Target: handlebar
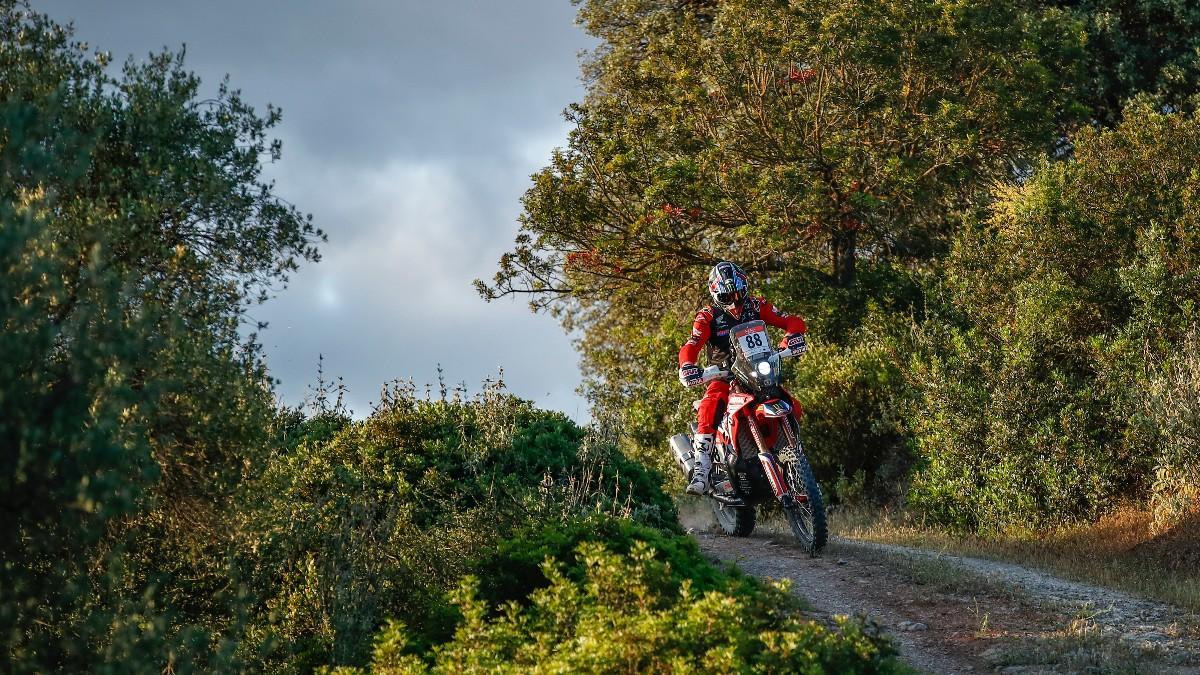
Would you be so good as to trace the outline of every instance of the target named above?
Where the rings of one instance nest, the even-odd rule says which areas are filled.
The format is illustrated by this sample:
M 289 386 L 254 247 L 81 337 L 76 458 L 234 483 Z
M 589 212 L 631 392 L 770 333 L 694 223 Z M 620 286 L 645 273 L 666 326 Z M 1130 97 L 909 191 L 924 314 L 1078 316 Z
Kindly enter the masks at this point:
M 707 384 L 712 381 L 719 379 L 727 378 L 730 374 L 728 370 L 722 370 L 719 366 L 711 365 L 704 370 L 701 380 L 695 384 L 691 385 L 694 387 Z
M 720 369 L 720 367 L 715 365 L 710 365 L 704 369 L 702 377 L 699 381 L 689 386 L 693 388 L 705 385 L 714 380 L 728 378 L 730 375 L 730 371 Z M 773 354 L 781 359 L 795 356 L 790 349 L 783 348 Z

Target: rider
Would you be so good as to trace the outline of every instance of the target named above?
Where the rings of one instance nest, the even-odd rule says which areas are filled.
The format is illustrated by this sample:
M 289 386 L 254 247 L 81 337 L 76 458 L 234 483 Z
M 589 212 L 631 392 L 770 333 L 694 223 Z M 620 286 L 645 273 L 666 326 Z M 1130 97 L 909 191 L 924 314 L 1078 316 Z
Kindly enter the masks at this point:
M 758 319 L 787 332 L 787 346 L 797 355 L 808 350 L 805 339 L 806 325 L 802 318 L 778 311 L 763 298 L 749 295 L 748 279 L 739 266 L 723 260 L 713 267 L 709 275 L 708 288 L 714 304 L 705 307 L 696 314 L 691 335 L 679 351 L 679 379 L 684 386 L 694 386 L 702 382 L 702 371 L 696 364 L 700 350 L 707 342 L 708 362 L 726 367 L 733 361 L 729 332 L 733 326 Z M 705 494 L 709 488 L 709 474 L 712 464 L 711 455 L 718 409 L 726 400 L 731 387 L 727 380 L 719 379 L 710 382 L 698 408 L 697 430 L 692 444 L 696 462 L 687 492 L 694 494 Z

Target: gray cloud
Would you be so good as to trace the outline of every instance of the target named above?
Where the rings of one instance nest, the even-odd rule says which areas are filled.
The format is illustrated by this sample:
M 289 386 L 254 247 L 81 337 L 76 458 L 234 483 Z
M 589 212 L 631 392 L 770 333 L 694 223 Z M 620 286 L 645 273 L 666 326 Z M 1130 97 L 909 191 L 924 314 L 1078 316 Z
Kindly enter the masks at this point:
M 344 161 L 378 161 L 393 153 L 430 156 L 447 152 L 487 154 L 495 134 L 526 133 L 543 125 L 579 94 L 576 54 L 589 43 L 573 23 L 573 9 L 567 0 L 531 0 L 500 2 L 452 0 L 392 2 L 232 2 L 225 0 L 197 3 L 147 0 L 101 3 L 78 0 L 47 0 L 38 7 L 57 17 L 75 19 L 80 37 L 113 52 L 120 59 L 187 43 L 189 65 L 212 82 L 227 72 L 252 101 L 283 106 L 287 131 L 329 159 Z
M 582 96 L 576 54 L 591 44 L 573 24 L 573 9 L 567 0 L 412 2 L 171 2 L 145 0 L 117 3 L 47 0 L 36 6 L 61 21 L 74 20 L 78 38 L 113 52 L 117 60 L 187 43 L 188 66 L 213 85 L 226 73 L 255 105 L 275 104 L 283 107 L 284 160 L 268 169 L 281 195 L 311 213 L 330 237 L 321 263 L 303 268 L 288 289 L 253 314 L 271 325 L 262 337 L 284 401 L 296 404 L 315 377 L 317 354 L 325 354 L 327 375 L 343 375 L 351 389 L 351 406 L 363 414 L 383 382 L 399 377 L 433 383 L 440 362 L 450 383 L 464 381 L 473 388 L 503 365 L 512 391 L 583 420 L 586 406 L 573 391 L 579 381 L 577 357 L 558 325 L 548 317 L 531 315 L 521 301 L 484 304 L 469 285 L 475 277 L 491 278 L 496 260 L 515 234 L 520 195 L 553 147 L 566 141 L 560 109 Z

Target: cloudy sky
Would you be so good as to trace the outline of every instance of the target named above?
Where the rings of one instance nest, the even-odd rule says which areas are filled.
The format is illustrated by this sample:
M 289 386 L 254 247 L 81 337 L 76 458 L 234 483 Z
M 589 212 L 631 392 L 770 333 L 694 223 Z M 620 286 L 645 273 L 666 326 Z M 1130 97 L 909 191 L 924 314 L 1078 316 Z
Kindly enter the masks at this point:
M 465 382 L 473 389 L 503 366 L 507 385 L 518 395 L 584 420 L 587 406 L 574 391 L 579 384 L 578 361 L 567 336 L 551 318 L 531 314 L 521 299 L 484 303 L 470 286 L 474 278 L 491 279 L 497 257 L 511 245 L 528 176 L 545 164 L 553 147 L 564 145 L 567 129 L 560 110 L 582 96 L 577 55 L 592 44 L 576 25 L 570 0 L 289 0 L 188 1 L 180 0 L 34 0 L 34 7 L 62 22 L 74 21 L 78 38 L 113 53 L 116 61 L 186 44 L 188 66 L 212 85 L 226 74 L 260 110 L 268 101 L 283 108 L 283 121 L 276 131 L 284 145 L 283 160 L 270 168 L 279 195 L 311 214 L 329 237 L 321 263 L 304 267 L 287 289 L 254 314 L 271 325 L 263 339 L 284 402 L 299 403 L 315 378 L 318 354 L 324 354 L 326 376 L 344 376 L 355 413 L 364 415 L 386 380 L 411 377 L 418 383 L 436 382 L 436 365 L 441 362 L 450 383 Z

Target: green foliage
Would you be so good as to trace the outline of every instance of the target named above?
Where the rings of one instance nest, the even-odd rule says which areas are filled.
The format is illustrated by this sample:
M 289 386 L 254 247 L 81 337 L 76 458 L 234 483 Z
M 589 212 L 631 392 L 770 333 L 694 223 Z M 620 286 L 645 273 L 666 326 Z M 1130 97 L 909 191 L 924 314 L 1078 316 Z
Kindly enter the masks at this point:
M 1153 528 L 1157 534 L 1183 522 L 1200 511 L 1200 328 L 1193 326 L 1176 352 L 1168 358 L 1151 378 L 1143 408 L 1143 421 L 1160 434 L 1162 445 L 1157 455 L 1150 495 L 1150 502 L 1154 515 Z
M 962 231 L 946 266 L 945 286 L 951 314 L 945 322 L 925 326 L 926 358 L 913 370 L 925 398 L 917 432 L 926 462 L 912 497 L 941 520 L 964 527 L 986 529 L 1048 524 L 1096 514 L 1118 497 L 1146 494 L 1156 465 L 1176 466 L 1163 455 L 1163 436 L 1181 431 L 1158 414 L 1146 419 L 1143 391 L 1164 360 L 1180 352 L 1197 317 L 1198 280 L 1195 155 L 1200 151 L 1200 122 L 1193 115 L 1163 114 L 1145 103 L 1127 108 L 1124 121 L 1111 131 L 1084 131 L 1075 140 L 1075 157 L 1069 162 L 1043 165 L 1026 184 L 1005 189 L 987 221 Z
M 574 124 L 567 149 L 557 152 L 526 194 L 516 249 L 503 257 L 493 286 L 479 285 L 485 296 L 530 292 L 536 307 L 552 306 L 586 326 L 612 319 L 611 313 L 690 305 L 706 267 L 721 258 L 736 258 L 752 271 L 774 271 L 787 264 L 825 270 L 841 286 L 852 285 L 858 257 L 924 260 L 940 249 L 947 213 L 964 204 L 986 180 L 1008 174 L 1010 161 L 1027 157 L 1054 141 L 1057 120 L 1070 111 L 1068 76 L 1078 54 L 1077 26 L 1057 11 L 1037 12 L 1009 2 L 876 2 L 837 0 L 800 4 L 758 0 L 680 6 L 672 3 L 595 0 L 582 3 L 580 19 L 603 43 L 585 69 L 595 77 L 586 100 L 569 108 L 567 119 Z
M 839 475 L 862 476 L 857 489 L 875 503 L 882 503 L 902 493 L 911 461 L 907 425 L 908 404 L 912 391 L 902 366 L 906 343 L 898 326 L 883 326 L 876 324 L 853 333 L 846 346 L 814 341 L 810 354 L 796 362 L 789 391 L 803 406 L 802 430 L 808 455 L 818 479 L 829 485 Z M 835 489 L 835 497 L 840 500 L 848 496 Z
M 550 584 L 531 593 L 526 605 L 511 602 L 496 608 L 479 598 L 477 578 L 468 576 L 452 596 L 463 617 L 452 640 L 435 649 L 430 670 L 436 672 L 690 672 L 714 670 L 725 672 L 878 673 L 909 672 L 895 661 L 891 647 L 859 624 L 842 619 L 836 632 L 795 616 L 785 588 L 756 587 L 735 592 L 714 589 L 703 592 L 679 576 L 647 543 L 639 541 L 625 554 L 616 553 L 600 543 L 582 543 L 574 553 L 577 578 L 554 559 L 546 559 L 540 570 Z M 371 672 L 427 672 L 423 664 L 397 646 L 407 643 L 402 624 L 392 624 L 378 636 Z
M 639 545 L 647 545 L 655 551 L 655 558 L 667 564 L 676 585 L 687 579 L 696 591 L 742 588 L 747 591 L 754 589 L 752 580 L 715 568 L 700 552 L 695 540 L 629 521 L 599 515 L 520 531 L 472 563 L 471 571 L 480 581 L 476 592 L 484 601 L 496 606 L 512 601 L 523 602 L 535 590 L 549 585 L 550 581 L 543 573 L 543 562 L 550 557 L 561 563 L 563 573 L 579 582 L 585 577 L 582 561 L 576 554 L 580 545 L 586 542 L 600 543 L 616 554 L 627 555 Z
M 580 347 L 590 355 L 583 363 L 584 374 L 594 382 L 586 392 L 599 425 L 620 430 L 621 449 L 629 456 L 678 482 L 679 471 L 664 442 L 668 435 L 687 431 L 687 422 L 696 419 L 691 404 L 704 392 L 680 388 L 677 378 L 662 376 L 677 369 L 677 351 L 690 331 L 692 313 L 681 312 L 677 314 L 666 313 L 653 318 L 645 316 L 614 317 L 615 321 L 597 325 L 588 332 L 594 334 L 604 333 L 606 338 Z
M 303 260 L 317 258 L 312 245 L 321 236 L 299 212 L 278 200 L 261 176 L 262 162 L 279 154 L 266 134 L 279 118 L 273 109 L 261 117 L 224 85 L 208 100 L 198 98 L 199 80 L 183 68 L 181 56 L 166 53 L 124 66 L 119 77 L 109 76 L 107 55 L 92 55 L 64 29 L 20 2 L 3 0 L 0 7 L 0 347 L 5 355 L 0 371 L 0 420 L 3 581 L 0 585 L 0 636 L 10 669 L 115 672 L 187 671 L 228 665 L 229 645 L 218 637 L 236 622 L 237 588 L 229 583 L 224 554 L 230 517 L 226 500 L 260 446 L 273 403 L 257 345 L 238 335 L 246 307 Z
M 1194 97 L 1200 90 L 1200 7 L 1194 3 L 1171 0 L 1038 0 L 1037 5 L 1062 8 L 1080 19 L 1085 31 L 1085 72 L 1077 84 L 1083 101 L 1097 120 L 1106 125 L 1117 124 L 1125 104 L 1140 94 L 1152 95 L 1161 103 L 1176 110 L 1194 109 Z
M 408 387 L 397 384 L 388 390 L 381 406 L 367 420 L 348 422 L 329 438 L 327 416 L 318 416 L 287 432 L 299 443 L 282 447 L 269 461 L 260 481 L 247 487 L 247 499 L 256 500 L 251 530 L 256 538 L 246 564 L 250 586 L 263 590 L 263 606 L 250 630 L 249 650 L 265 650 L 271 668 L 306 671 L 319 664 L 362 665 L 370 657 L 371 637 L 388 617 L 402 617 L 422 645 L 446 636 L 454 617 L 442 595 L 476 566 L 481 554 L 518 531 L 600 512 L 671 530 L 676 528 L 673 503 L 658 487 L 660 480 L 620 455 L 610 444 L 587 434 L 560 413 L 542 412 L 490 385 L 476 400 L 422 400 Z
M 516 246 L 502 258 L 493 284 L 478 284 L 485 297 L 528 293 L 534 307 L 552 310 L 578 335 L 587 388 L 598 418 L 626 428 L 626 452 L 670 473 L 662 439 L 685 428 L 695 393 L 681 391 L 668 376 L 695 310 L 707 300 L 703 283 L 708 267 L 721 258 L 737 260 L 776 304 L 809 318 L 816 350 L 838 347 L 819 360 L 838 372 L 802 365 L 801 402 L 815 411 L 806 434 L 824 457 L 817 466 L 825 480 L 841 465 L 877 474 L 880 462 L 890 482 L 907 462 L 908 450 L 890 410 L 899 393 L 906 331 L 881 333 L 924 311 L 920 279 L 948 246 L 948 234 L 986 198 L 986 187 L 1053 146 L 1062 126 L 1087 114 L 1073 103 L 1074 75 L 1083 53 L 1081 22 L 1066 13 L 1015 2 L 884 2 L 844 0 L 798 3 L 767 0 L 681 3 L 592 0 L 580 3 L 580 19 L 602 44 L 585 63 L 589 94 L 565 113 L 573 126 L 567 148 L 557 151 L 527 191 Z M 849 346 L 864 337 L 871 347 Z

